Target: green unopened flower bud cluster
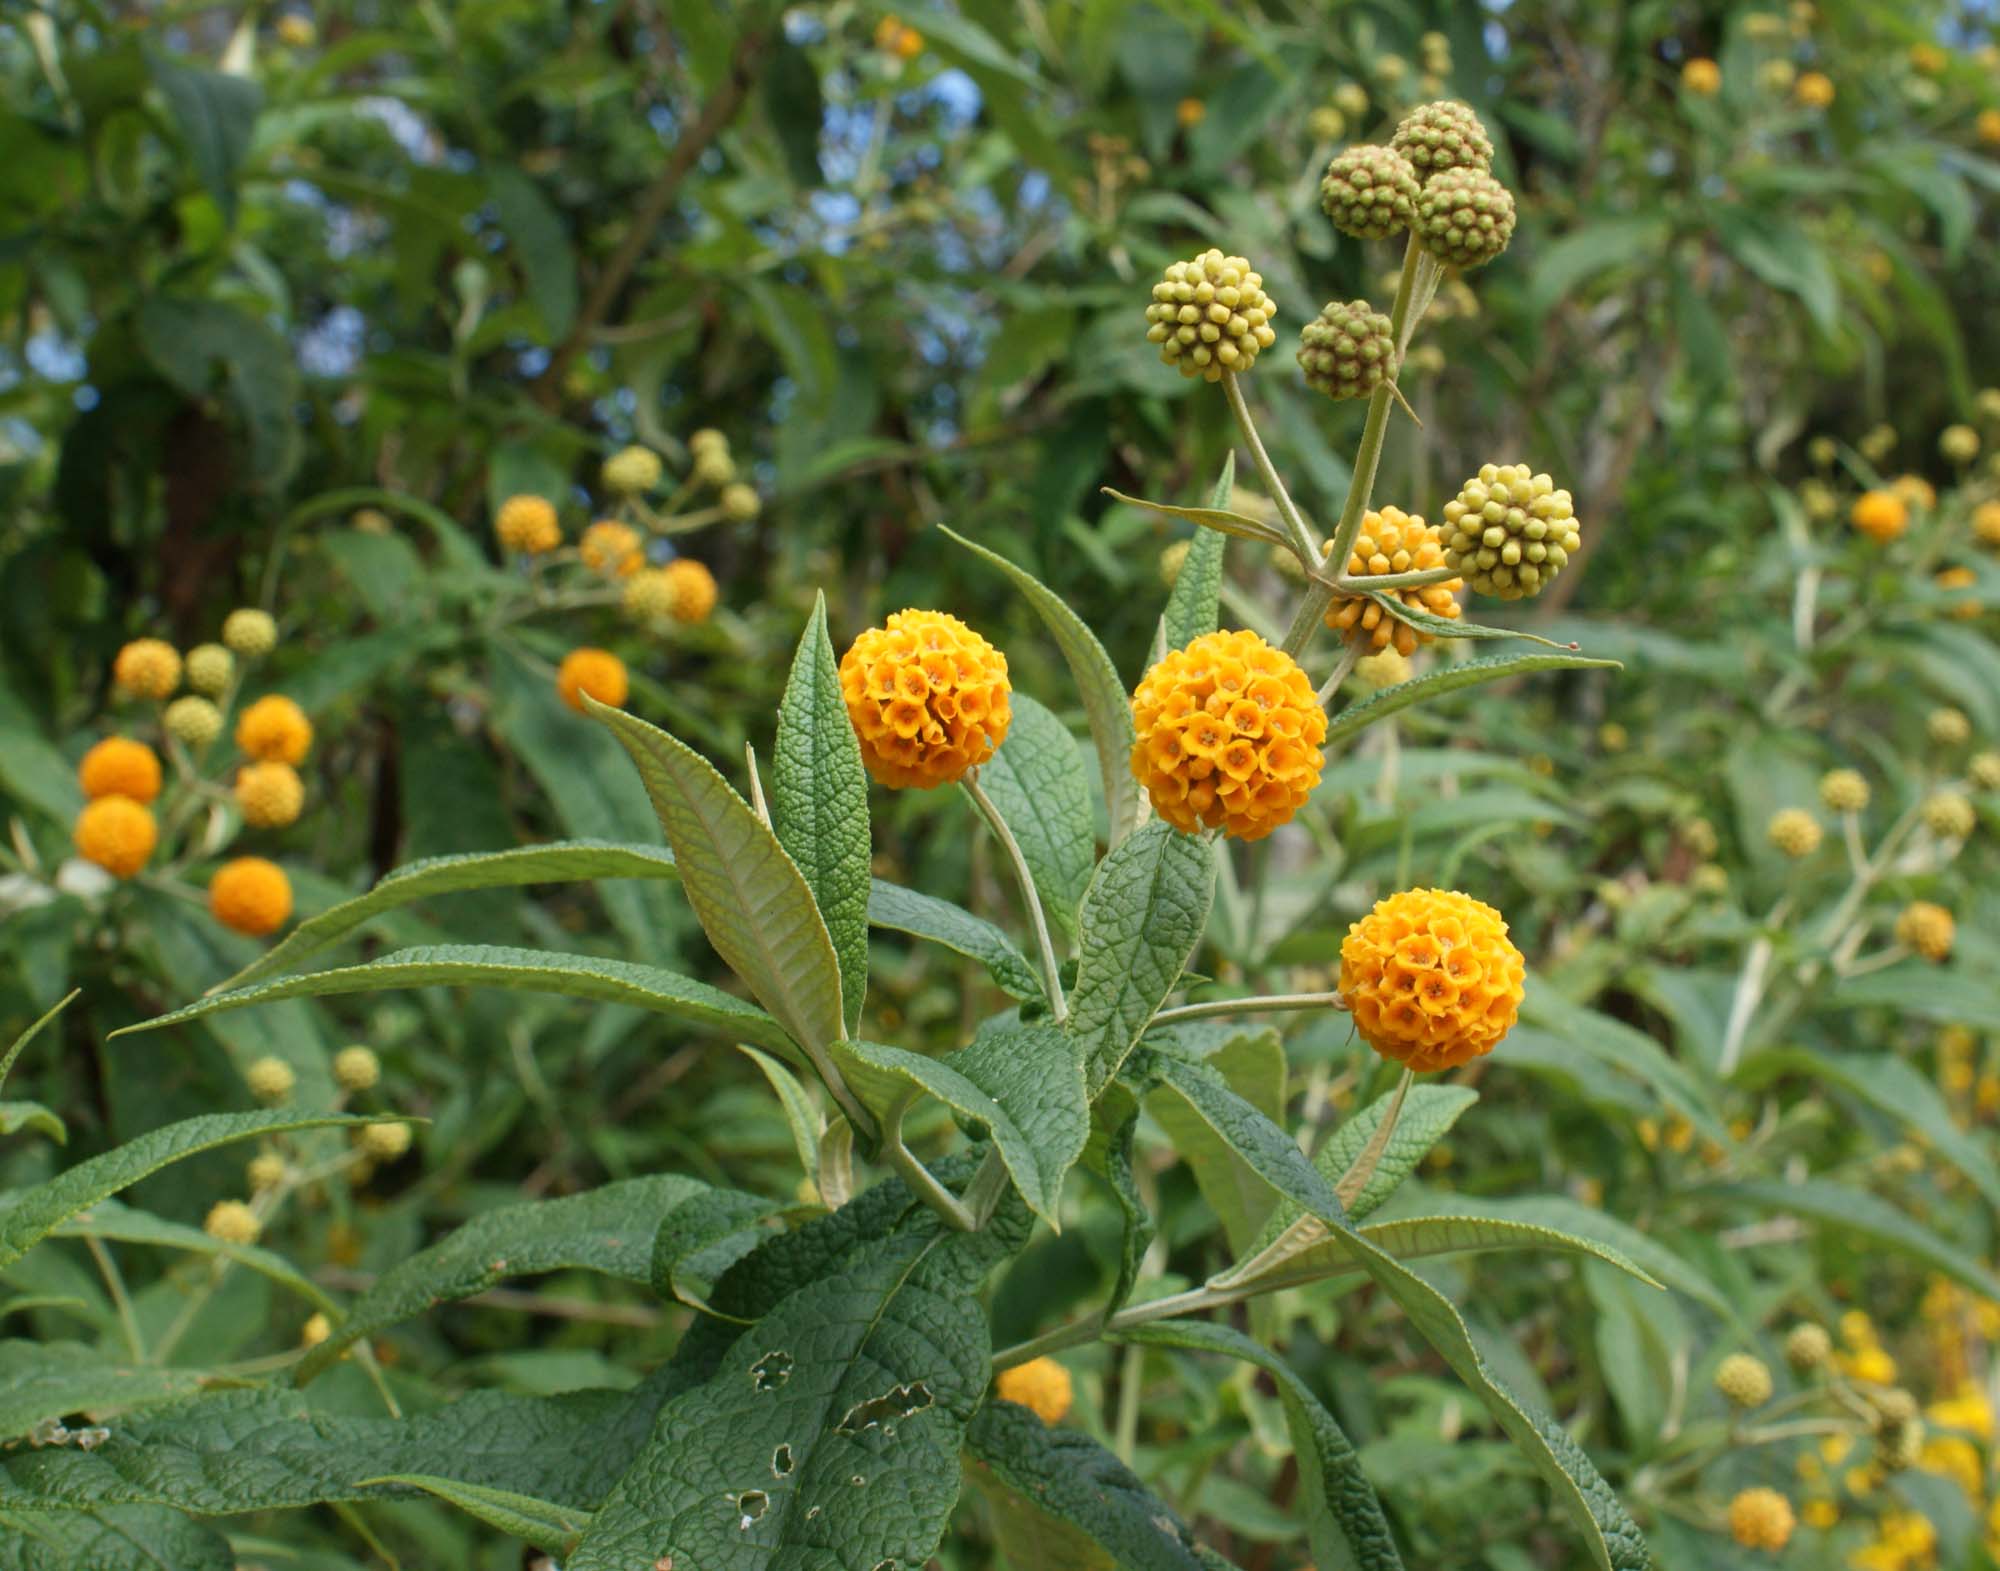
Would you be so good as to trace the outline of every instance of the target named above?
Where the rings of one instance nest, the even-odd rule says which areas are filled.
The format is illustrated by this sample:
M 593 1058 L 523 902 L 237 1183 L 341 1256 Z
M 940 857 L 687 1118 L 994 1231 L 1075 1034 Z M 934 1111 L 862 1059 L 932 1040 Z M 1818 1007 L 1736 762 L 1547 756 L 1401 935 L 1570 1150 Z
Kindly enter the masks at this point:
M 1316 318 L 1303 327 L 1297 359 L 1308 385 L 1336 400 L 1367 396 L 1384 382 L 1395 380 L 1398 364 L 1390 317 L 1374 310 L 1366 300 L 1328 303 Z
M 1557 488 L 1548 474 L 1532 474 L 1524 464 L 1484 465 L 1443 508 L 1445 562 L 1477 592 L 1512 600 L 1537 594 L 1558 575 L 1581 542 L 1569 491 Z
M 1176 262 L 1165 269 L 1162 281 L 1154 286 L 1152 303 L 1147 307 L 1148 340 L 1159 346 L 1162 361 L 1177 367 L 1183 375 L 1217 382 L 1224 371 L 1245 372 L 1253 366 L 1259 353 L 1277 341 L 1271 322 L 1277 310 L 1247 260 L 1212 249 L 1188 261 Z
M 1479 267 L 1499 255 L 1510 241 L 1517 220 L 1513 196 L 1490 172 L 1494 146 L 1475 112 L 1463 103 L 1446 100 L 1421 105 L 1402 120 L 1387 147 L 1351 147 L 1332 159 L 1321 185 L 1321 205 L 1339 230 L 1362 239 L 1384 238 L 1406 228 L 1413 229 L 1424 248 L 1441 261 L 1460 268 Z

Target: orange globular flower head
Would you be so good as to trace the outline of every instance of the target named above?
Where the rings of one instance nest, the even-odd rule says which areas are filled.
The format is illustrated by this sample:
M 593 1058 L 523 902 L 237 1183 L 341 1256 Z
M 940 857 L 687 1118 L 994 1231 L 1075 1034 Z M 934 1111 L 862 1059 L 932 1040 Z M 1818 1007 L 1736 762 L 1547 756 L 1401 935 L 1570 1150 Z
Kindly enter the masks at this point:
M 1250 630 L 1225 630 L 1197 637 L 1183 650 L 1171 652 L 1148 672 L 1132 699 L 1136 736 L 1130 766 L 1161 818 L 1190 835 L 1205 826 L 1242 840 L 1258 840 L 1292 818 L 1320 780 L 1327 719 L 1309 680 L 1291 656 Z
M 1345 570 L 1349 577 L 1381 576 L 1442 567 L 1446 562 L 1438 528 L 1391 506 L 1366 513 Z M 1421 632 L 1389 614 L 1373 601 L 1358 596 L 1337 600 L 1326 612 L 1325 625 L 1357 641 L 1365 639 L 1377 651 L 1392 646 L 1406 657 L 1436 635 Z M 1385 591 L 1411 608 L 1450 620 L 1462 617 L 1462 609 L 1455 596 L 1463 581 L 1455 578 L 1432 584 Z
M 864 762 L 874 779 L 890 787 L 925 789 L 954 782 L 989 759 L 1006 737 L 1011 721 L 1010 686 L 1006 656 L 956 617 L 937 611 L 906 609 L 891 615 L 884 626 L 863 631 L 843 657 L 839 672 L 844 701 L 860 742 Z
M 634 527 L 615 520 L 601 520 L 588 525 L 579 541 L 579 557 L 587 567 L 608 577 L 628 577 L 645 564 L 641 536 Z
M 148 637 L 135 640 L 123 645 L 114 659 L 113 674 L 117 687 L 126 695 L 159 701 L 169 698 L 181 683 L 182 659 L 172 645 L 161 639 Z
M 256 828 L 283 828 L 296 821 L 302 809 L 304 798 L 304 785 L 296 770 L 286 763 L 271 761 L 249 764 L 238 772 L 234 789 L 235 798 L 247 824 Z
M 693 557 L 675 557 L 663 570 L 662 583 L 670 598 L 668 613 L 673 620 L 689 624 L 698 624 L 707 620 L 718 602 L 719 592 L 715 578 L 707 566 Z
M 1909 524 L 1909 507 L 1903 498 L 1890 490 L 1876 489 L 1865 492 L 1855 501 L 1850 515 L 1853 527 L 1878 543 L 1887 543 L 1896 539 L 1906 532 Z
M 223 865 L 212 878 L 209 889 L 210 911 L 220 923 L 238 933 L 261 937 L 278 930 L 289 919 L 294 901 L 288 878 L 280 866 L 262 857 L 239 857 Z
M 1359 1033 L 1377 1052 L 1421 1073 L 1450 1069 L 1489 1052 L 1514 1025 L 1524 993 L 1525 963 L 1499 911 L 1463 893 L 1415 888 L 1386 897 L 1352 925 L 1342 945 L 1339 987 Z
M 1001 1399 L 1029 1408 L 1048 1425 L 1059 1423 L 1069 1412 L 1073 1401 L 1073 1381 L 1067 1369 L 1053 1358 L 1043 1356 L 1002 1371 L 996 1379 L 996 1393 Z
M 156 848 L 159 830 L 150 808 L 123 795 L 106 795 L 88 803 L 78 817 L 73 830 L 73 843 L 80 856 L 122 879 L 130 879 L 144 867 Z
M 599 703 L 614 707 L 623 706 L 629 690 L 629 680 L 625 665 L 618 657 L 601 649 L 582 646 L 566 655 L 558 671 L 557 686 L 564 703 L 574 710 L 582 712 L 581 694 L 587 694 Z
M 270 694 L 252 703 L 239 716 L 235 732 L 236 742 L 245 754 L 259 761 L 273 761 L 295 766 L 304 760 L 313 740 L 313 728 L 299 705 L 283 695 Z
M 157 755 L 149 745 L 134 739 L 114 736 L 99 741 L 85 753 L 78 766 L 78 781 L 86 797 L 93 800 L 112 795 L 123 796 L 142 804 L 150 803 L 158 796 L 162 781 L 161 766 Z
M 511 496 L 503 502 L 495 518 L 495 531 L 503 546 L 510 551 L 533 555 L 551 552 L 562 542 L 561 527 L 555 507 L 546 498 L 531 494 Z

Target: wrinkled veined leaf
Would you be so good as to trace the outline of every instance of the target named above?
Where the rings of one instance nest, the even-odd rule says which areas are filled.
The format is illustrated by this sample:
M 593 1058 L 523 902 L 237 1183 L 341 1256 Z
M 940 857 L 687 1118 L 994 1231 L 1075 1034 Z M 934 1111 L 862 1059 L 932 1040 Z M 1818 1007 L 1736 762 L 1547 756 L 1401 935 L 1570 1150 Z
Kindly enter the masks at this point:
M 846 1028 L 850 1034 L 858 1028 L 867 983 L 871 848 L 867 779 L 858 739 L 846 710 L 821 593 L 800 642 L 781 703 L 773 757 L 771 804 L 776 837 L 800 870 L 823 918 L 839 963 Z
M 710 1298 L 717 1279 L 771 1235 L 770 1220 L 780 1208 L 773 1203 L 736 1190 L 705 1189 L 673 1207 L 659 1223 L 650 1255 L 650 1277 L 654 1290 L 663 1298 L 674 1299 L 715 1314 Z
M 380 915 L 426 898 L 469 890 L 608 878 L 673 878 L 674 860 L 666 847 L 574 839 L 501 851 L 436 857 L 410 863 L 387 874 L 367 892 L 304 921 L 250 965 L 208 991 L 216 993 L 235 990 L 295 967 Z
M 58 1224 L 173 1162 L 230 1143 L 269 1134 L 335 1126 L 354 1126 L 391 1121 L 379 1116 L 309 1115 L 281 1110 L 203 1115 L 150 1131 L 11 1197 L 0 1211 L 0 1270 L 10 1265 Z
M 1356 1450 L 1325 1407 L 1288 1363 L 1233 1327 L 1191 1320 L 1138 1325 L 1118 1339 L 1141 1345 L 1221 1354 L 1256 1365 L 1274 1378 L 1284 1408 L 1305 1495 L 1305 1530 L 1320 1571 L 1401 1571 L 1403 1563 L 1377 1493 L 1365 1474 Z
M 1124 1085 L 1114 1082 L 1092 1107 L 1092 1134 L 1080 1162 L 1105 1182 L 1119 1208 L 1122 1221 L 1119 1268 L 1114 1287 L 1102 1311 L 1106 1321 L 1127 1303 L 1136 1287 L 1143 1262 L 1158 1227 L 1136 1184 L 1132 1158 L 1139 1113 L 1138 1101 Z
M 19 1511 L 0 1509 L 0 1571 L 175 1571 L 233 1571 L 238 1563 L 234 1550 L 221 1534 L 176 1512 L 156 1507 L 120 1507 L 97 1511 Z
M 1363 702 L 1351 705 L 1330 718 L 1325 745 L 1329 751 L 1366 727 L 1397 712 L 1443 694 L 1497 680 L 1549 670 L 1588 668 L 1618 668 L 1619 662 L 1567 654 L 1534 654 L 1483 659 L 1444 666 L 1414 679 L 1383 690 Z
M 1076 681 L 1099 758 L 1113 846 L 1137 825 L 1140 811 L 1138 789 L 1128 765 L 1135 734 L 1127 692 L 1107 654 L 1093 632 L 1061 598 L 1026 571 L 996 553 L 946 528 L 942 532 L 1007 575 L 1048 626 Z
M 587 1269 L 638 1284 L 650 1283 L 654 1240 L 664 1214 L 709 1191 L 706 1185 L 676 1174 L 617 1181 L 581 1194 L 503 1207 L 480 1215 L 436 1243 L 387 1269 L 299 1365 L 294 1377 L 301 1386 L 332 1365 L 351 1344 L 440 1304 L 470 1297 L 508 1279 L 566 1269 Z
M 736 1341 L 711 1379 L 664 1406 L 653 1437 L 614 1487 L 565 1571 L 629 1571 L 668 1560 L 706 1571 L 764 1571 L 775 1565 L 923 1566 L 942 1536 L 959 1489 L 958 1452 L 988 1383 L 990 1348 L 984 1314 L 972 1293 L 987 1265 L 975 1242 L 934 1227 L 906 1232 L 853 1249 L 836 1270 L 791 1294 Z
M 363 1484 L 404 1486 L 435 1496 L 503 1532 L 553 1554 L 567 1555 L 589 1525 L 591 1514 L 518 1493 L 496 1490 L 431 1475 L 405 1474 L 365 1480 Z
M 17 1441 L 41 1422 L 81 1413 L 92 1419 L 109 1417 L 183 1397 L 211 1377 L 203 1370 L 121 1362 L 107 1357 L 104 1351 L 77 1343 L 0 1340 L 0 1446 Z
M 1066 936 L 1075 935 L 1079 908 L 1096 864 L 1096 844 L 1088 769 L 1081 748 L 1065 723 L 1031 697 L 1018 691 L 1011 695 L 1012 717 L 1009 734 L 992 759 L 980 767 L 979 782 L 1018 842 L 1052 929 Z
M 1217 629 L 1219 597 L 1223 576 L 1226 543 L 1225 534 L 1202 528 L 1192 537 L 1172 587 L 1163 617 L 1164 643 L 1169 650 L 1184 648 L 1190 641 Z M 1236 458 L 1232 450 L 1227 456 L 1211 497 L 1211 509 L 1227 509 L 1232 494 Z
M 311 1302 L 316 1309 L 332 1312 L 336 1306 L 326 1293 L 281 1255 L 259 1246 L 224 1242 L 199 1227 L 172 1221 L 110 1199 L 102 1199 L 50 1230 L 50 1237 L 94 1238 L 120 1242 L 152 1245 L 228 1260 L 264 1276 Z
M 407 1494 L 399 1487 L 367 1484 L 365 1480 L 416 1473 L 586 1508 L 594 1506 L 647 1434 L 662 1402 L 692 1382 L 673 1364 L 634 1391 L 587 1390 L 554 1397 L 525 1397 L 491 1391 L 473 1392 L 445 1406 L 401 1418 L 353 1417 L 311 1409 L 302 1393 L 288 1389 L 222 1390 L 122 1419 L 105 1442 L 89 1452 L 73 1446 L 26 1449 L 0 1455 L 0 1510 L 36 1507 L 77 1510 L 121 1504 L 165 1505 L 203 1515 L 226 1515 Z
M 27 1130 L 33 1130 L 46 1136 L 58 1144 L 67 1144 L 67 1130 L 61 1118 L 51 1110 L 40 1103 L 28 1101 L 0 1101 L 0 1138 Z
M 1068 1037 L 1053 1025 L 1029 1023 L 982 1033 L 969 1047 L 939 1059 L 871 1043 L 853 1043 L 852 1052 L 870 1065 L 938 1098 L 963 1117 L 986 1126 L 1028 1208 L 1060 1230 L 1057 1208 L 1064 1177 L 1081 1154 L 1089 1131 L 1089 1113 L 1081 1068 Z
M 725 1036 L 755 1043 L 785 1055 L 796 1052 L 787 1035 L 769 1015 L 729 994 L 662 968 L 587 956 L 487 945 L 444 945 L 404 949 L 366 963 L 267 981 L 238 991 L 211 995 L 173 1012 L 113 1033 L 114 1037 L 168 1026 L 220 1012 L 285 998 L 323 996 L 422 986 L 485 986 L 633 1005 Z
M 991 1516 L 1005 1571 L 1201 1571 L 1205 1564 L 1185 1523 L 1110 1452 L 1076 1430 L 1050 1428 L 1026 1408 L 995 1399 L 982 1408 L 967 1437 L 966 1456 L 970 1478 L 992 1502 Z
M 23 1051 L 37 1035 L 59 1015 L 79 994 L 82 989 L 72 989 L 69 993 L 21 1032 L 0 1057 L 0 1085 L 4 1085 L 7 1076 Z
M 1044 999 L 1043 987 L 1032 966 L 1011 939 L 998 927 L 950 902 L 877 879 L 872 882 L 867 914 L 872 925 L 931 940 L 980 963 L 1003 990 L 1016 999 Z
M 1088 1088 L 1094 1097 L 1116 1074 L 1156 1011 L 1175 986 L 1205 928 L 1214 884 L 1215 852 L 1210 839 L 1181 834 L 1163 821 L 1151 820 L 1107 854 L 1083 901 L 1077 979 L 1070 998 L 1070 1030 L 1084 1061 Z
M 637 718 L 586 699 L 592 713 L 624 744 L 639 770 L 674 852 L 685 892 L 716 951 L 792 1038 L 812 1057 L 830 1088 L 840 1094 L 838 1079 L 824 1059 L 826 1047 L 845 1038 L 839 962 L 803 874 L 775 836 L 708 762 L 675 738 Z
M 1948 1275 L 1986 1299 L 2000 1300 L 2000 1278 L 1980 1264 L 1972 1247 L 1947 1240 L 1872 1193 L 1828 1180 L 1812 1179 L 1796 1182 L 1759 1181 L 1722 1185 L 1698 1191 L 1704 1197 L 1741 1203 L 1758 1211 L 1801 1216 L 1837 1228 L 1845 1235 L 1869 1239 Z

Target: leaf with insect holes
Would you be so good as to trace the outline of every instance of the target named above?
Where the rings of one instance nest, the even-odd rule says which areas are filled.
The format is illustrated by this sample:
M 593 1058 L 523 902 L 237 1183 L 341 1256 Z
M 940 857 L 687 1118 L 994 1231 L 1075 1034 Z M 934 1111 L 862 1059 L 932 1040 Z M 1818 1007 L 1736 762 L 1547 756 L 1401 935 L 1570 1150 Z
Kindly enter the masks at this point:
M 1137 829 L 1106 856 L 1084 899 L 1079 925 L 1080 953 L 1068 1027 L 1085 1064 L 1087 1084 L 1094 1098 L 1113 1078 L 1152 1017 L 1179 980 L 1205 928 L 1215 879 L 1215 850 L 1210 838 L 1183 835 L 1159 819 Z
M 1069 666 L 1080 694 L 1098 755 L 1113 845 L 1122 840 L 1139 822 L 1140 809 L 1137 787 L 1128 765 L 1135 734 L 1128 693 L 1096 635 L 1060 597 L 1025 570 L 996 553 L 946 528 L 942 532 L 1006 575 L 1043 619 Z
M 438 1305 L 474 1296 L 512 1278 L 568 1269 L 590 1270 L 638 1284 L 650 1283 L 654 1240 L 664 1216 L 711 1193 L 709 1186 L 675 1174 L 617 1181 L 580 1194 L 502 1207 L 483 1214 L 383 1272 L 326 1339 L 311 1350 L 293 1374 L 302 1386 L 333 1364 L 355 1342 Z
M 264 1111 L 202 1115 L 151 1131 L 11 1196 L 0 1209 L 0 1270 L 11 1265 L 60 1223 L 170 1164 L 226 1144 L 270 1134 L 325 1127 L 348 1127 L 388 1121 L 383 1118 Z
M 712 1571 L 765 1571 L 776 1565 L 923 1566 L 942 1538 L 960 1487 L 960 1445 L 988 1384 L 990 1347 L 984 1313 L 974 1294 L 990 1260 L 977 1239 L 948 1231 L 932 1220 L 846 1252 L 831 1271 L 786 1296 L 735 1342 L 710 1380 L 663 1407 L 654 1434 L 608 1496 L 565 1571 L 623 1571 L 669 1562 Z
M 771 806 L 777 839 L 804 875 L 838 958 L 845 1023 L 849 1034 L 858 1028 L 867 983 L 871 848 L 867 777 L 858 740 L 843 700 L 837 663 L 827 629 L 825 599 L 821 594 L 802 636 L 781 702 L 773 756 Z

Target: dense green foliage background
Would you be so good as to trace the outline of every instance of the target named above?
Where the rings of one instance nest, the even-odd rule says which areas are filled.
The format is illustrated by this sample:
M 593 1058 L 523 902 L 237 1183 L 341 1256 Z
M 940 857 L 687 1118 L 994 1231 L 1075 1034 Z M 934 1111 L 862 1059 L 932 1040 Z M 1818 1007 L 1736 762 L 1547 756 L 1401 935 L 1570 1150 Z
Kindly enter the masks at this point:
M 614 743 L 558 703 L 549 669 L 574 644 L 614 648 L 634 672 L 632 704 L 731 771 L 770 726 L 798 630 L 823 591 L 836 646 L 904 604 L 954 610 L 1008 651 L 1017 688 L 1078 719 L 1061 660 L 1029 609 L 933 526 L 945 523 L 1057 585 L 1136 681 L 1165 598 L 1157 558 L 1188 526 L 1101 491 L 1198 504 L 1238 438 L 1219 393 L 1162 367 L 1142 334 L 1158 269 L 1213 244 L 1252 258 L 1281 309 L 1280 343 L 1246 381 L 1272 455 L 1313 517 L 1338 514 L 1362 411 L 1316 397 L 1291 367 L 1291 334 L 1327 300 L 1388 297 L 1398 252 L 1337 236 L 1316 200 L 1326 158 L 1437 95 L 1478 108 L 1522 217 L 1506 256 L 1439 295 L 1375 495 L 1431 515 L 1482 462 L 1526 460 L 1575 492 L 1586 549 L 1542 600 L 1474 612 L 1626 663 L 1453 696 L 1331 762 L 1303 834 L 1242 857 L 1200 970 L 1222 987 L 1322 984 L 1348 920 L 1387 887 L 1461 886 L 1502 907 L 1537 971 L 1527 1023 L 1473 1079 L 1486 1098 L 1420 1178 L 1491 1202 L 1551 1191 L 1678 1291 L 1657 1303 L 1599 1264 L 1454 1262 L 1440 1269 L 1515 1382 L 1566 1419 L 1643 1519 L 1664 1564 L 1731 1564 L 1718 1508 L 1743 1483 L 1794 1480 L 1789 1452 L 1745 1449 L 1690 1477 L 1675 1442 L 1718 1415 L 1705 1377 L 1724 1352 L 1860 1307 L 1942 1400 L 1918 1304 L 1937 1275 L 1994 1298 L 1992 1041 L 1965 1086 L 1939 1081 L 1938 1027 L 2000 1033 L 2000 794 L 1973 791 L 1983 828 L 1920 867 L 1886 857 L 1868 900 L 1939 899 L 1960 924 L 1948 969 L 1903 956 L 1841 981 L 1822 964 L 1847 880 L 1832 818 L 1827 862 L 1794 867 L 1765 844 L 1765 822 L 1835 764 L 1863 767 L 1878 792 L 1869 845 L 2000 736 L 1999 572 L 1969 530 L 1992 473 L 1938 452 L 1939 430 L 1964 421 L 1996 448 L 2000 59 L 1984 12 L 1895 0 L 1807 5 L 1000 3 L 915 8 L 695 0 L 355 0 L 305 7 L 50 1 L 0 21 L 0 1041 L 77 987 L 83 994 L 9 1084 L 62 1115 L 69 1149 L 0 1127 L 0 1179 L 17 1188 L 174 1117 L 250 1105 L 241 1070 L 277 1052 L 324 1103 L 332 1050 L 363 1039 L 387 1066 L 366 1107 L 428 1118 L 409 1158 L 309 1192 L 271 1239 L 322 1285 L 344 1292 L 494 1204 L 667 1171 L 789 1199 L 801 1175 L 791 1131 L 754 1064 L 631 1010 L 480 991 L 296 1002 L 111 1042 L 110 1031 L 183 1003 L 257 954 L 164 875 L 106 892 L 63 876 L 82 749 L 120 725 L 109 662 L 135 636 L 199 643 L 239 604 L 273 610 L 283 642 L 260 678 L 314 717 L 306 816 L 258 848 L 284 862 L 307 916 L 412 859 L 568 835 L 657 840 L 646 799 Z M 1297 1295 L 1257 1322 L 1347 1423 L 1419 1564 L 1511 1570 L 1572 1562 L 1535 1481 L 1377 1301 Z M 763 511 L 676 539 L 721 585 L 714 618 L 661 635 L 598 603 L 523 611 L 489 526 L 505 496 L 539 491 L 577 528 L 604 505 L 601 460 L 634 441 L 663 454 L 674 490 L 698 428 L 724 431 Z M 1078 1354 L 1079 1414 L 1243 1568 L 1296 1568 L 1295 1490 L 1272 1387 L 1208 1359 L 1097 1349 Z M 616 1283 L 578 1275 L 397 1327 L 381 1353 L 412 1408 L 465 1392 L 628 1387 L 670 1350 L 685 1318 Z M 457 894 L 390 918 L 360 943 L 531 943 L 722 976 L 680 900 L 656 882 Z M 513 1566 L 518 1545 L 429 1503 L 232 1522 L 242 1562 Z M 146 1332 L 204 1305 L 176 1358 L 202 1368 L 286 1353 L 308 1308 L 262 1275 L 121 1245 Z M 942 795 L 877 796 L 877 872 L 1014 922 L 1001 871 Z M 1976 1488 L 1912 1472 L 1798 1541 L 1790 1564 L 1837 1566 L 1901 1510 L 1937 1524 L 1924 1566 L 1993 1565 L 1984 1448 Z M 1119 1265 L 1117 1219 L 1095 1191 L 997 1289 L 1000 1343 L 1082 1313 Z M 61 1239 L 0 1272 L 9 1336 L 115 1345 L 119 1316 L 81 1242 Z M 1334 1015 L 1292 1031 L 1273 1092 L 1310 1145 L 1386 1080 Z M 939 953 L 879 942 L 870 1005 L 914 1046 L 954 1043 L 990 996 Z M 1149 1124 L 1156 1269 L 1188 1281 L 1221 1262 L 1216 1205 Z M 1847 499 L 1900 472 L 1943 493 L 1895 553 L 1847 537 Z M 186 1224 L 242 1187 L 241 1153 L 219 1153 L 141 1185 L 126 1198 Z M 1282 627 L 1287 581 L 1259 547 L 1232 541 L 1224 620 Z M 992 1564 L 986 1520 L 971 1512 L 941 1562 Z M 1926 738 L 1937 707 L 1963 710 L 1974 737 L 1949 756 Z M 370 1412 L 370 1386 L 348 1365 L 321 1383 L 347 1412 Z M 1944 565 L 1972 568 L 1968 618 L 1930 580 Z M 1694 56 L 1721 63 L 1717 96 L 1681 84 Z M 1792 90 L 1807 69 L 1835 84 L 1824 109 Z

